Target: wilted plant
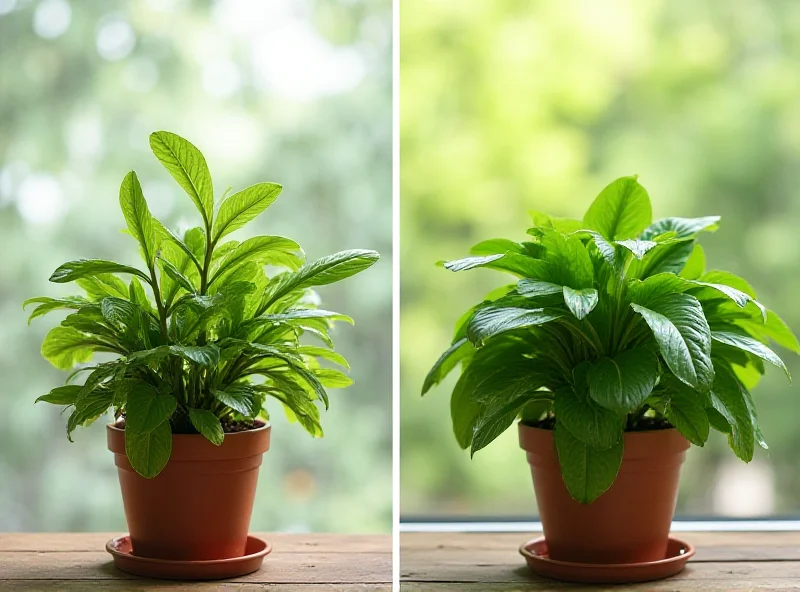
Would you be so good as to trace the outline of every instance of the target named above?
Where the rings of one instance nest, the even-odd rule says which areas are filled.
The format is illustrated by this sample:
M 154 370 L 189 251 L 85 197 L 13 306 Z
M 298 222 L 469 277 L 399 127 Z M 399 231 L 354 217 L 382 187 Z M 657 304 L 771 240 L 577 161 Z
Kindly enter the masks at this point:
M 60 308 L 75 310 L 45 336 L 41 354 L 60 370 L 76 367 L 66 384 L 37 399 L 70 408 L 67 430 L 68 438 L 77 426 L 90 424 L 112 407 L 116 418 L 124 417 L 127 456 L 137 473 L 154 478 L 169 461 L 173 433 L 198 433 L 219 446 L 226 432 L 250 428 L 258 418 L 268 420 L 265 397 L 274 397 L 311 435 L 322 436 L 318 403 L 329 405 L 325 387 L 346 387 L 352 382 L 342 371 L 321 367 L 320 358 L 348 368 L 346 360 L 334 351 L 329 331 L 334 321 L 353 321 L 347 316 L 317 308 L 318 298 L 311 288 L 340 281 L 373 265 L 380 255 L 370 250 L 348 250 L 308 263 L 298 243 L 280 236 L 258 236 L 242 241 L 222 240 L 264 211 L 281 194 L 281 185 L 261 182 L 224 198 L 216 211 L 211 177 L 204 157 L 194 145 L 174 134 L 162 131 L 151 134 L 150 145 L 157 158 L 192 199 L 202 218 L 202 226 L 189 229 L 180 239 L 151 215 L 135 171 L 127 174 L 120 188 L 120 204 L 130 233 L 139 243 L 146 270 L 104 260 L 78 260 L 61 265 L 49 279 L 58 283 L 75 281 L 87 295 L 64 298 L 32 298 L 24 304 L 38 304 L 30 319 Z M 113 360 L 85 365 L 99 351 L 118 356 Z M 301 344 L 300 337 L 307 333 L 320 338 L 321 346 Z M 77 373 L 88 373 L 83 385 L 68 384 Z M 117 277 L 130 276 L 129 284 Z
M 462 371 L 451 398 L 453 428 L 460 447 L 476 452 L 497 438 L 519 417 L 524 424 L 552 429 L 564 481 L 572 497 L 583 504 L 593 501 L 613 484 L 622 461 L 624 432 L 676 427 L 693 445 L 704 446 L 711 427 L 726 434 L 732 451 L 746 463 L 752 459 L 756 442 L 766 449 L 750 392 L 764 372 L 764 360 L 787 371 L 783 362 L 768 346 L 770 340 L 800 354 L 798 341 L 779 316 L 759 303 L 751 286 L 742 278 L 724 271 L 705 271 L 705 253 L 697 241 L 698 233 L 716 231 L 720 217 L 668 218 L 653 222 L 649 196 L 636 177 L 623 177 L 606 186 L 580 221 L 534 213 L 527 243 L 495 238 L 473 246 L 471 257 L 442 264 L 452 272 L 483 267 L 510 273 L 520 279 L 491 293 L 459 319 L 451 347 L 440 357 L 424 381 L 423 394 L 461 363 Z

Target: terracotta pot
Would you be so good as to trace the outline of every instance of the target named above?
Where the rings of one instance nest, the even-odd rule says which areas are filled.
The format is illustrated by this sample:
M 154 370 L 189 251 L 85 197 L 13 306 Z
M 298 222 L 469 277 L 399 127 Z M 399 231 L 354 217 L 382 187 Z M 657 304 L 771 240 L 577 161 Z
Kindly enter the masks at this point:
M 618 476 L 611 488 L 590 504 L 581 504 L 572 499 L 563 482 L 551 430 L 538 429 L 519 424 L 520 445 L 526 451 L 533 478 L 535 492 L 549 554 L 552 559 L 571 562 L 612 564 L 648 562 L 665 559 L 669 532 L 676 504 L 680 469 L 690 444 L 676 429 L 624 434 L 624 457 Z
M 162 472 L 153 479 L 144 479 L 132 469 L 125 452 L 125 431 L 112 425 L 107 425 L 108 446 L 115 456 L 127 522 L 134 554 L 143 557 L 179 560 L 210 560 L 240 557 L 244 554 L 262 455 L 269 449 L 270 427 L 265 425 L 253 430 L 226 434 L 222 446 L 216 447 L 200 435 L 174 434 L 170 460 Z

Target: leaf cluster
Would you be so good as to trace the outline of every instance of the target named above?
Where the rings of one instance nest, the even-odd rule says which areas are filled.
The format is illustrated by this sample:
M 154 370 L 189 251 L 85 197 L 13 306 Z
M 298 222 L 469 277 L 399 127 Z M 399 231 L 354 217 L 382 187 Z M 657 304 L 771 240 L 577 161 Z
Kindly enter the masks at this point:
M 202 152 L 182 137 L 161 130 L 150 135 L 151 150 L 196 206 L 203 223 L 178 236 L 151 215 L 136 172 L 127 173 L 121 185 L 119 198 L 129 234 L 138 241 L 144 269 L 98 259 L 70 261 L 55 270 L 49 280 L 57 283 L 76 282 L 85 295 L 62 298 L 31 298 L 23 306 L 35 304 L 30 320 L 55 310 L 71 311 L 64 320 L 47 334 L 40 351 L 57 369 L 74 370 L 65 384 L 36 400 L 63 406 L 70 412 L 67 424 L 68 438 L 77 426 L 89 425 L 112 408 L 116 417 L 125 419 L 126 451 L 133 468 L 145 477 L 155 477 L 169 461 L 173 433 L 199 433 L 217 446 L 223 442 L 226 426 L 270 419 L 264 403 L 268 397 L 279 400 L 291 420 L 296 421 L 314 436 L 322 436 L 319 406 L 329 407 L 326 388 L 344 388 L 352 382 L 344 372 L 322 365 L 325 360 L 348 370 L 347 360 L 334 351 L 330 330 L 335 321 L 353 322 L 348 316 L 318 308 L 319 299 L 312 288 L 340 281 L 370 267 L 380 256 L 372 250 L 348 250 L 308 263 L 298 243 L 280 236 L 257 236 L 241 241 L 224 239 L 266 210 L 283 190 L 277 183 L 259 183 L 223 198 L 216 208 L 211 176 Z M 87 363 L 100 353 L 112 354 L 110 361 Z M 320 342 L 313 346 L 300 339 L 307 334 Z M 82 385 L 71 382 L 76 375 L 86 376 Z
M 498 437 L 518 418 L 529 426 L 554 417 L 554 439 L 564 481 L 573 498 L 585 504 L 594 500 L 613 484 L 623 457 L 623 433 L 646 426 L 675 427 L 692 443 L 703 447 L 712 428 L 727 435 L 730 447 L 740 459 L 750 462 L 756 444 L 766 448 L 750 392 L 765 372 L 765 361 L 789 373 L 780 357 L 770 347 L 770 341 L 800 354 L 799 342 L 780 317 L 757 301 L 754 290 L 744 279 L 724 271 L 706 271 L 705 254 L 697 239 L 701 233 L 718 229 L 719 217 L 661 219 L 653 222 L 649 195 L 634 175 L 612 181 L 596 198 L 582 220 L 556 218 L 534 211 L 526 242 L 495 238 L 473 246 L 470 257 L 441 264 L 452 272 L 484 267 L 517 276 L 515 282 L 497 289 L 459 318 L 452 343 L 430 370 L 423 387 L 423 395 L 459 365 L 462 371 L 451 396 L 453 430 L 460 446 L 475 453 Z

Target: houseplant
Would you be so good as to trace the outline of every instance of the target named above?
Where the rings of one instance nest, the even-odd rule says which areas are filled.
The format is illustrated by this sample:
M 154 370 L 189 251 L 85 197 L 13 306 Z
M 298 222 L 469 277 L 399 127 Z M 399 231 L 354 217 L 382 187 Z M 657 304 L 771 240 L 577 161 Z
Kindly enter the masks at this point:
M 599 563 L 647 562 L 664 558 L 676 498 L 679 470 L 689 443 L 703 447 L 712 428 L 726 434 L 732 451 L 746 463 L 752 459 L 756 443 L 766 448 L 750 392 L 764 372 L 764 361 L 787 371 L 781 359 L 766 345 L 771 341 L 799 353 L 798 341 L 780 318 L 757 301 L 748 282 L 724 271 L 705 271 L 705 255 L 697 241 L 700 233 L 717 230 L 719 218 L 667 218 L 653 222 L 649 196 L 634 176 L 617 179 L 602 190 L 582 220 L 555 218 L 534 211 L 526 242 L 496 239 L 475 244 L 468 258 L 441 263 L 452 272 L 486 267 L 516 275 L 517 280 L 493 292 L 459 319 L 452 344 L 431 369 L 422 388 L 424 394 L 460 364 L 462 370 L 451 397 L 451 415 L 457 442 L 473 454 L 493 441 L 519 417 L 520 441 L 528 456 L 550 557 L 564 561 Z
M 313 287 L 337 282 L 369 268 L 378 258 L 376 251 L 349 250 L 307 263 L 298 243 L 280 236 L 256 236 L 240 242 L 226 238 L 268 208 L 282 191 L 277 183 L 258 183 L 215 202 L 211 177 L 204 157 L 196 147 L 176 134 L 160 131 L 149 137 L 153 153 L 196 205 L 203 223 L 178 237 L 151 215 L 135 171 L 126 175 L 120 188 L 120 202 L 129 234 L 139 242 L 144 270 L 106 260 L 77 260 L 62 265 L 50 276 L 53 283 L 76 282 L 86 295 L 63 298 L 31 298 L 24 305 L 36 304 L 30 319 L 61 308 L 73 311 L 43 339 L 42 355 L 58 369 L 74 370 L 64 385 L 37 399 L 68 409 L 67 435 L 112 411 L 116 421 L 107 426 L 109 448 L 115 453 L 134 555 L 175 560 L 202 560 L 238 557 L 244 552 L 259 464 L 269 445 L 267 398 L 279 402 L 290 417 L 314 436 L 322 436 L 319 405 L 329 406 L 326 387 L 346 387 L 352 382 L 343 372 L 323 366 L 322 359 L 347 368 L 347 361 L 334 351 L 329 331 L 334 320 L 352 322 L 347 316 L 319 309 Z M 87 365 L 95 353 L 112 354 L 111 358 Z M 321 345 L 308 344 L 302 335 L 319 337 Z M 86 376 L 82 384 L 72 383 L 77 375 Z

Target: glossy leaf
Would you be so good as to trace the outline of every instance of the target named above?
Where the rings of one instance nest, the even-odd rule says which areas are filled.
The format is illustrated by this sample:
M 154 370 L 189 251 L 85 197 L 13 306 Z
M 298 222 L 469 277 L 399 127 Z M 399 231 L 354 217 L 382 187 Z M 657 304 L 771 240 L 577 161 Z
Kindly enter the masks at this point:
M 531 309 L 507 307 L 509 308 L 489 306 L 480 310 L 474 315 L 467 328 L 467 335 L 470 341 L 475 344 L 481 344 L 492 337 L 511 330 L 544 324 L 562 317 L 564 313 L 556 309 L 535 308 Z
M 135 172 L 131 171 L 123 180 L 120 190 L 119 200 L 122 211 L 126 220 L 129 232 L 140 244 L 144 260 L 148 266 L 153 266 L 158 248 L 158 239 L 156 225 L 145 200 L 139 180 Z
M 49 281 L 57 283 L 65 283 L 89 276 L 96 276 L 101 274 L 116 273 L 123 273 L 138 276 L 150 284 L 150 278 L 143 272 L 135 268 L 110 261 L 95 259 L 88 260 L 84 259 L 80 259 L 66 263 L 58 267 L 49 278 Z
M 632 413 L 641 406 L 653 390 L 658 374 L 658 361 L 651 352 L 643 348 L 636 348 L 620 352 L 614 357 L 604 357 L 592 364 L 587 376 L 590 397 L 602 407 L 623 414 Z
M 213 231 L 214 242 L 218 242 L 221 238 L 245 225 L 269 207 L 282 191 L 282 186 L 275 183 L 259 183 L 234 194 L 230 196 L 222 202 L 217 217 L 214 222 Z
M 146 432 L 136 432 L 126 429 L 125 439 L 126 449 L 126 454 L 131 465 L 137 473 L 146 478 L 152 478 L 158 475 L 164 468 L 169 460 L 172 448 L 172 435 L 168 421 L 164 422 L 154 429 Z
M 189 413 L 190 420 L 195 429 L 214 445 L 219 446 L 224 442 L 224 432 L 219 419 L 214 414 L 207 410 L 190 408 Z
M 607 239 L 615 241 L 636 238 L 652 221 L 652 210 L 649 197 L 646 191 L 638 182 L 636 175 L 617 179 L 604 188 L 592 204 L 583 219 L 583 226 L 599 232 Z
M 623 453 L 623 442 L 622 438 L 610 448 L 603 450 L 596 450 L 583 443 L 561 424 L 557 422 L 554 432 L 555 444 L 564 482 L 572 498 L 581 503 L 586 504 L 590 503 L 602 495 L 613 483 L 621 465 Z

